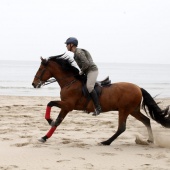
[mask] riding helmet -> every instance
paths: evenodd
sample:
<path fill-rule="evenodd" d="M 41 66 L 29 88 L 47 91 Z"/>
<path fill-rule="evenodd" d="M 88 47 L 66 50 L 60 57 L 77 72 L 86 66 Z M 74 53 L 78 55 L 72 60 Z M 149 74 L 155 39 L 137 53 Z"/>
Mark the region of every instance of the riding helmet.
<path fill-rule="evenodd" d="M 78 46 L 78 40 L 77 39 L 73 37 L 69 37 L 66 41 L 65 44 L 75 44 L 73 45 Z"/>

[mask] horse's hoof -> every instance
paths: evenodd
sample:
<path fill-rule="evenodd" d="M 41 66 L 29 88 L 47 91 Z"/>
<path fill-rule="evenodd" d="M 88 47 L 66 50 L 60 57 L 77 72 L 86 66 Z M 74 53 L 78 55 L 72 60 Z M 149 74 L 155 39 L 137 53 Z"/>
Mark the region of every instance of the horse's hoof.
<path fill-rule="evenodd" d="M 150 144 L 153 144 L 154 142 L 150 140 L 148 140 L 146 141 Z"/>
<path fill-rule="evenodd" d="M 110 142 L 106 141 L 102 142 L 101 141 L 101 145 L 110 145 Z"/>
<path fill-rule="evenodd" d="M 46 140 L 42 138 L 37 140 L 40 142 L 43 143 L 47 142 L 46 141 Z"/>
<path fill-rule="evenodd" d="M 92 116 L 98 116 L 100 114 L 93 113 Z"/>

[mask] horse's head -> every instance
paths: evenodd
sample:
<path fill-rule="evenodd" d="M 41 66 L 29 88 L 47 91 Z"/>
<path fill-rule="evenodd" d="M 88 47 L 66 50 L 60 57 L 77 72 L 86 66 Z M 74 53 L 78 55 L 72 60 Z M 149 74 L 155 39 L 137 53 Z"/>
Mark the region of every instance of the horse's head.
<path fill-rule="evenodd" d="M 49 69 L 48 68 L 48 60 L 44 59 L 41 57 L 41 64 L 35 76 L 32 84 L 34 88 L 40 88 L 46 81 L 52 77 L 52 75 Z"/>
<path fill-rule="evenodd" d="M 73 78 L 74 77 L 81 80 L 79 75 L 79 71 L 76 67 L 72 66 L 72 59 L 70 62 L 70 60 L 65 58 L 60 55 L 58 56 L 49 57 L 49 59 L 48 60 L 44 59 L 41 56 L 41 64 L 35 76 L 32 84 L 34 88 L 39 88 L 43 85 L 46 85 L 52 82 L 58 81 L 56 82 L 58 82 L 60 86 L 64 86 L 64 85 L 69 83 Z M 53 77 L 56 79 L 51 81 L 49 79 L 51 78 Z"/>

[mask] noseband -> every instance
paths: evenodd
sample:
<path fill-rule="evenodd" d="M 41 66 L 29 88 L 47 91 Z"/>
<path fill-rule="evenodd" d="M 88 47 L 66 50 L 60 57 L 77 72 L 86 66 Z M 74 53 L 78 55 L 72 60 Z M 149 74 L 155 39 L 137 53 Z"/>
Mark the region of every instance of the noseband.
<path fill-rule="evenodd" d="M 46 68 L 44 68 L 41 72 L 40 76 L 35 75 L 35 79 L 36 77 L 39 81 L 39 82 L 37 86 L 38 88 L 42 86 L 40 85 L 43 85 L 45 82 L 41 80 L 43 75 L 46 70 Z"/>

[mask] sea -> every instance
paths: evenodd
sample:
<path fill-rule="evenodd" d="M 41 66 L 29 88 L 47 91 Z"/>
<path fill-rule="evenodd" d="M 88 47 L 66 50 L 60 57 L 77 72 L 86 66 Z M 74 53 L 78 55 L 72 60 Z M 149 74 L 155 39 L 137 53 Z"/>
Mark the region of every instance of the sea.
<path fill-rule="evenodd" d="M 134 64 L 128 63 L 97 63 L 99 69 L 99 73 L 98 80 L 102 80 L 108 76 L 112 83 L 121 82 L 128 82 L 133 83 L 143 88 L 149 92 L 153 97 L 162 98 L 170 97 L 170 64 L 138 64 L 132 63 Z M 19 96 L 54 96 L 58 97 L 60 94 L 60 88 L 57 82 L 42 87 L 38 89 L 32 88 L 32 82 L 37 71 L 40 65 L 40 61 L 10 61 L 0 60 L 0 95 Z"/>

